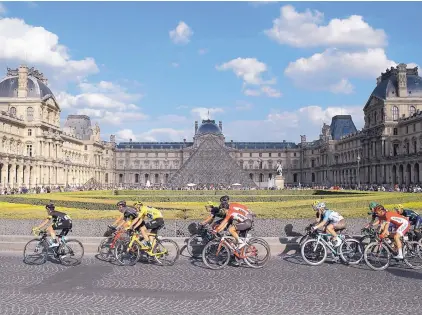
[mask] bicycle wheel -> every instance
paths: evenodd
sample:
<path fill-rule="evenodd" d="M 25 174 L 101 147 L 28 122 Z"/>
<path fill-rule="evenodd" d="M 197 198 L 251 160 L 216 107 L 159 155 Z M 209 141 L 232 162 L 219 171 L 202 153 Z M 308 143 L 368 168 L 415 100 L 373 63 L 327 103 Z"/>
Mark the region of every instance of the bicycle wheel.
<path fill-rule="evenodd" d="M 224 268 L 229 262 L 231 257 L 231 252 L 227 246 L 223 244 L 220 245 L 220 241 L 212 241 L 205 246 L 203 250 L 202 256 L 204 264 L 211 269 L 215 270 Z"/>
<path fill-rule="evenodd" d="M 196 258 L 197 258 L 201 257 L 203 249 L 208 242 L 208 239 L 203 237 L 200 235 L 193 235 L 195 236 L 190 237 L 187 243 L 187 250 L 191 257 Z"/>
<path fill-rule="evenodd" d="M 267 242 L 261 239 L 257 238 L 252 238 L 254 239 L 249 240 L 247 245 L 244 248 L 244 252 L 247 257 L 243 259 L 247 265 L 253 268 L 262 268 L 267 264 L 270 259 L 271 255 L 270 248 Z M 259 254 L 262 257 L 258 257 Z"/>
<path fill-rule="evenodd" d="M 47 261 L 48 253 L 48 246 L 43 240 L 37 239 L 33 239 L 26 244 L 24 250 L 24 263 L 28 264 L 39 265 L 43 264 Z"/>
<path fill-rule="evenodd" d="M 168 265 L 173 265 L 175 262 L 179 257 L 179 247 L 175 241 L 168 239 L 160 239 L 162 240 L 157 239 L 153 250 L 153 254 L 156 261 L 160 264 L 170 266 Z"/>
<path fill-rule="evenodd" d="M 370 268 L 374 270 L 379 271 L 386 269 L 390 265 L 391 254 L 389 249 L 384 244 L 380 244 L 377 242 L 373 242 L 368 244 L 364 251 L 364 258 L 366 263 Z"/>
<path fill-rule="evenodd" d="M 131 265 L 131 266 L 136 264 L 140 257 L 140 251 L 139 244 L 135 242 L 134 242 L 129 250 L 128 249 L 129 243 L 130 245 L 130 240 L 120 240 L 116 242 L 114 251 L 115 255 L 115 259 L 122 265 L 127 266 Z"/>
<path fill-rule="evenodd" d="M 58 253 L 60 261 L 63 265 L 68 266 L 74 266 L 80 264 L 84 255 L 84 248 L 81 242 L 75 239 L 70 239 L 60 245 L 58 249 Z"/>
<path fill-rule="evenodd" d="M 358 241 L 354 239 L 345 239 L 340 246 L 339 251 L 340 258 L 342 259 L 344 263 L 352 265 L 356 265 L 360 263 L 362 261 L 363 257 L 363 248 L 362 244 Z"/>
<path fill-rule="evenodd" d="M 404 261 L 406 265 L 413 269 L 422 269 L 422 247 L 420 243 L 415 241 L 411 241 L 404 244 L 403 249 Z"/>
<path fill-rule="evenodd" d="M 110 247 L 113 241 L 113 237 L 109 237 L 101 241 L 101 242 L 98 248 L 98 252 L 101 259 L 106 261 L 110 261 L 115 259 L 113 252 L 113 249 Z"/>
<path fill-rule="evenodd" d="M 327 250 L 325 245 L 321 242 L 319 242 L 315 239 L 310 239 L 303 243 L 303 244 L 301 248 L 301 253 L 302 257 L 307 264 L 314 266 L 320 265 L 321 264 L 326 260 L 327 256 Z"/>

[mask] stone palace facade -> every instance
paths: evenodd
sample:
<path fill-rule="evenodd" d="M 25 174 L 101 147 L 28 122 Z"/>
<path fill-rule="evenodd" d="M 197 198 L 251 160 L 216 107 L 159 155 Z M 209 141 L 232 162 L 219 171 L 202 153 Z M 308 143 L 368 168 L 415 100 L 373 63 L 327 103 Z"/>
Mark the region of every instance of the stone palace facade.
<path fill-rule="evenodd" d="M 225 141 L 222 124 L 208 119 L 194 125 L 195 131 L 194 141 L 172 142 L 127 142 L 115 143 L 115 137 L 111 134 L 109 142 L 101 141 L 99 125 L 92 127 L 89 117 L 82 115 L 69 115 L 63 128 L 60 127 L 60 106 L 46 84 L 46 79 L 35 69 L 22 66 L 15 70 L 8 69 L 7 75 L 0 83 L 0 134 L 2 141 L 0 152 L 1 174 L 0 183 L 2 187 L 17 187 L 21 186 L 83 184 L 92 179 L 104 185 L 142 186 L 147 185 L 168 185 L 180 182 L 181 173 L 192 165 L 200 164 L 198 151 L 207 144 L 210 149 L 218 145 L 225 150 L 217 159 L 232 160 L 240 173 L 252 183 L 261 188 L 268 187 L 275 176 L 277 164 L 281 164 L 286 185 L 310 185 L 409 184 L 422 182 L 420 167 L 422 154 L 422 81 L 417 68 L 408 69 L 403 63 L 381 74 L 374 89 L 364 107 L 365 124 L 362 130 L 357 130 L 350 115 L 334 116 L 330 125 L 324 124 L 318 140 L 310 142 L 302 135 L 300 143 L 286 142 L 243 142 Z M 214 165 L 216 171 L 219 165 Z"/>

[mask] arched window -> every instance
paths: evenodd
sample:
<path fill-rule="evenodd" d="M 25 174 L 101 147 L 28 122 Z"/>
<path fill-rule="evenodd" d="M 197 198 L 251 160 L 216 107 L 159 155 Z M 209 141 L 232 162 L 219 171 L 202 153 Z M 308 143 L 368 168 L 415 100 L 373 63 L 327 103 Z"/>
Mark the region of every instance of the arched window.
<path fill-rule="evenodd" d="M 397 121 L 399 118 L 399 110 L 397 106 L 393 106 L 392 109 L 392 117 L 393 121 Z"/>
<path fill-rule="evenodd" d="M 411 116 L 416 113 L 416 108 L 414 106 L 410 106 L 409 109 L 409 115 Z"/>
<path fill-rule="evenodd" d="M 15 107 L 11 107 L 9 112 L 11 116 L 16 116 L 16 108 Z"/>
<path fill-rule="evenodd" d="M 33 121 L 34 117 L 34 109 L 32 107 L 28 107 L 27 110 L 26 117 L 27 115 L 27 121 Z"/>

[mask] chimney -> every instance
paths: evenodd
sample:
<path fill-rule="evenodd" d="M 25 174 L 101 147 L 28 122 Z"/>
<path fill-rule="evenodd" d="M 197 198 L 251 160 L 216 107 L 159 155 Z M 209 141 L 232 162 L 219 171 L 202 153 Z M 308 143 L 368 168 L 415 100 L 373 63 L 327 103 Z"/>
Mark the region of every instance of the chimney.
<path fill-rule="evenodd" d="M 219 121 L 219 127 L 222 133 L 222 121 Z"/>
<path fill-rule="evenodd" d="M 231 147 L 234 148 L 234 143 L 232 139 L 231 142 Z"/>
<path fill-rule="evenodd" d="M 398 97 L 406 97 L 408 96 L 407 85 L 407 75 L 406 73 L 407 65 L 402 63 L 397 66 L 398 74 L 397 73 L 398 84 Z"/>
<path fill-rule="evenodd" d="M 379 82 L 380 84 L 382 80 L 382 78 L 380 75 L 376 80 L 376 84 L 378 87 Z"/>
<path fill-rule="evenodd" d="M 130 137 L 129 142 L 132 142 L 132 138 L 131 139 Z"/>
<path fill-rule="evenodd" d="M 28 79 L 28 67 L 24 65 L 21 65 L 18 70 L 18 98 L 26 98 L 28 93 L 27 85 Z"/>
<path fill-rule="evenodd" d="M 110 141 L 111 143 L 115 143 L 115 135 L 110 135 Z"/>
<path fill-rule="evenodd" d="M 306 135 L 302 135 L 300 136 L 301 138 L 301 143 L 306 143 Z"/>
<path fill-rule="evenodd" d="M 195 121 L 195 135 L 197 133 L 198 127 L 198 121 Z"/>

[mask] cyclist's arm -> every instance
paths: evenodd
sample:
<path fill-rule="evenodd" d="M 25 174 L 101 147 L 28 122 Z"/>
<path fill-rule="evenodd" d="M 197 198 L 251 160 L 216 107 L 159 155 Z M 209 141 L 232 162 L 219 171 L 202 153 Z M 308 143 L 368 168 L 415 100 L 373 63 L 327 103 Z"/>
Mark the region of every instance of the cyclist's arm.
<path fill-rule="evenodd" d="M 219 232 L 225 229 L 229 221 L 229 219 L 227 216 L 215 229 L 215 230 L 218 234 Z"/>
<path fill-rule="evenodd" d="M 323 219 L 321 222 L 314 226 L 315 231 L 317 229 L 319 229 L 327 223 L 327 219 Z"/>
<path fill-rule="evenodd" d="M 133 222 L 130 228 L 135 229 L 141 225 L 144 220 L 144 216 L 138 216 Z"/>
<path fill-rule="evenodd" d="M 381 230 L 380 234 L 384 237 L 387 236 L 388 232 L 389 224 L 390 226 L 390 221 L 384 221 L 381 226 L 381 227 L 380 231 Z"/>
<path fill-rule="evenodd" d="M 121 222 L 116 226 L 116 230 L 117 229 L 121 228 L 125 223 L 126 225 L 127 220 L 124 219 L 126 218 L 122 218 Z"/>
<path fill-rule="evenodd" d="M 123 221 L 124 221 L 124 216 L 123 214 L 119 216 L 113 224 L 113 226 L 117 226 L 119 224 Z"/>
<path fill-rule="evenodd" d="M 48 218 L 46 219 L 41 223 L 42 224 L 35 228 L 38 229 L 42 229 L 46 224 L 47 226 L 47 223 L 52 219 Z"/>
<path fill-rule="evenodd" d="M 214 216 L 210 215 L 210 216 L 206 218 L 203 222 L 202 222 L 199 224 L 204 226 L 213 222 L 214 218 Z"/>

